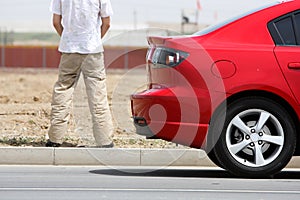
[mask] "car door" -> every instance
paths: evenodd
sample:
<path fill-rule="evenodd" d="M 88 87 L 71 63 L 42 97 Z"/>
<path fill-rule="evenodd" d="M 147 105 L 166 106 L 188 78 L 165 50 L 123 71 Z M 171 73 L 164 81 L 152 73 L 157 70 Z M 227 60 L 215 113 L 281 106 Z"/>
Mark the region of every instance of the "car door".
<path fill-rule="evenodd" d="M 275 43 L 276 43 L 276 47 L 274 49 L 274 53 L 285 77 L 296 99 L 300 104 L 300 29 L 300 11 L 295 11 L 297 12 L 290 13 L 284 16 L 279 17 L 268 24 L 268 27 Z"/>

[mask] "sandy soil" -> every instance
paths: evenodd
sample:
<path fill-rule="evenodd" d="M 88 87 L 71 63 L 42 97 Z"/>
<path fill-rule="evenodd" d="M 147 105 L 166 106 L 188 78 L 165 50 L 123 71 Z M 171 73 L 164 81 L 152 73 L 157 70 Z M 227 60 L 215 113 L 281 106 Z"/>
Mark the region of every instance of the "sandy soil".
<path fill-rule="evenodd" d="M 18 69 L 14 69 L 0 68 L 0 145 L 21 146 L 43 146 L 47 138 L 47 133 L 49 126 L 49 121 L 50 117 L 52 89 L 57 77 L 57 70 Z M 142 137 L 137 135 L 133 126 L 130 111 L 130 103 L 129 98 L 130 94 L 145 88 L 147 77 L 144 69 L 135 69 L 130 71 L 114 70 L 108 70 L 107 75 L 107 80 L 109 99 L 112 112 L 114 118 L 115 130 L 114 140 L 117 147 L 150 147 L 148 148 L 156 147 L 171 148 L 178 147 L 171 143 L 159 140 L 146 140 Z M 74 107 L 69 125 L 68 131 L 65 136 L 65 146 L 74 146 L 81 144 L 94 145 L 92 133 L 90 116 L 86 99 L 85 88 L 82 80 L 80 80 L 78 85 L 74 94 Z"/>

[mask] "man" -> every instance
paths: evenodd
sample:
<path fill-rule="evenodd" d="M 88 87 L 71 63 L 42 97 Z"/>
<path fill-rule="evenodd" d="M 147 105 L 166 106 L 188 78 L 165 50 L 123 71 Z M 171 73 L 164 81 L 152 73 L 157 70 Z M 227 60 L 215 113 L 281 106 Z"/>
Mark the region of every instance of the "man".
<path fill-rule="evenodd" d="M 106 33 L 110 26 L 110 17 L 113 13 L 110 0 L 52 0 L 50 9 L 53 14 L 53 25 L 58 33 L 61 37 L 59 50 L 62 54 L 59 69 L 59 75 L 58 80 L 54 86 L 52 103 L 51 122 L 51 126 L 48 133 L 49 139 L 46 144 L 47 147 L 59 147 L 63 142 L 63 137 L 66 131 L 72 105 L 72 101 L 73 93 L 81 73 L 82 72 L 84 78 L 90 111 L 92 116 L 93 128 L 93 132 L 97 147 L 104 148 L 109 148 L 114 146 L 112 141 L 113 127 L 112 119 L 107 99 L 106 80 L 106 75 L 104 66 L 103 47 L 101 39 Z"/>

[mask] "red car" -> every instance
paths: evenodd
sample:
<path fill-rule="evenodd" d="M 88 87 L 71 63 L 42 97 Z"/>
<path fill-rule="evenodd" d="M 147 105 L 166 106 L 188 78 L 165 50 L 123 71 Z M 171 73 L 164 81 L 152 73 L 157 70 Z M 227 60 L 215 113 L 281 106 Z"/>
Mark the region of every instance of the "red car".
<path fill-rule="evenodd" d="M 205 150 L 212 161 L 219 166 L 238 176 L 249 177 L 259 177 L 275 174 L 285 167 L 293 156 L 300 156 L 300 126 L 299 122 L 300 116 L 300 0 L 276 2 L 244 14 L 233 19 L 208 28 L 193 35 L 176 37 L 148 37 L 150 46 L 147 57 L 147 64 L 149 83 L 147 90 L 131 96 L 132 110 L 134 121 L 138 134 L 151 138 L 157 138 Z"/>

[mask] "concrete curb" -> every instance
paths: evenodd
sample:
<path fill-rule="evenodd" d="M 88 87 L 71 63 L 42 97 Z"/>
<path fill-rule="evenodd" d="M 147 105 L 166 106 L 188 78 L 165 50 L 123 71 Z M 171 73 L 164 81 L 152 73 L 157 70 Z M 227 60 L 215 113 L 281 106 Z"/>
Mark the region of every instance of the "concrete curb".
<path fill-rule="evenodd" d="M 98 165 L 121 166 L 202 166 L 206 167 L 215 166 L 207 157 L 205 151 L 194 149 L 120 149 L 116 148 L 112 149 L 82 148 L 61 148 L 27 147 L 4 147 L 0 149 L 0 165 Z M 290 168 L 300 168 L 300 157 L 294 157 L 287 167 Z"/>

